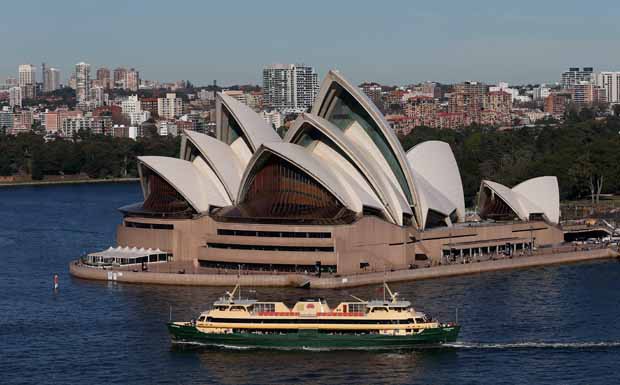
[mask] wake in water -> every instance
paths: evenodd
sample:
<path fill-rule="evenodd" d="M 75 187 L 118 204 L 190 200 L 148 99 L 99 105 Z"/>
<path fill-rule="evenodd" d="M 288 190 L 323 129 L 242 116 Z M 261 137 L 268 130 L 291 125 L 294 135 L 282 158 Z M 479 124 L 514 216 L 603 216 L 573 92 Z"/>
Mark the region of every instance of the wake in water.
<path fill-rule="evenodd" d="M 267 347 L 237 346 L 221 344 L 208 344 L 197 342 L 188 342 L 174 341 L 172 345 L 181 348 L 209 348 L 235 350 L 273 350 L 323 352 L 345 350 L 372 351 L 414 351 L 429 349 L 435 350 L 444 348 L 453 349 L 494 349 L 498 350 L 511 349 L 593 349 L 620 348 L 620 341 L 602 342 L 532 342 L 498 343 L 464 342 L 446 343 L 439 345 L 430 345 L 426 346 L 422 345 L 408 348 L 396 348 L 392 349 L 383 347 L 365 347 L 353 348 L 349 347 L 345 348 L 332 347 L 328 348 L 317 348 L 301 346 L 299 347 Z"/>
<path fill-rule="evenodd" d="M 469 342 L 462 342 L 448 343 L 441 345 L 445 347 L 463 349 L 567 349 L 618 348 L 620 347 L 620 341 L 613 341 L 607 342 L 601 341 L 603 342 L 527 342 L 505 343 L 491 343 Z"/>

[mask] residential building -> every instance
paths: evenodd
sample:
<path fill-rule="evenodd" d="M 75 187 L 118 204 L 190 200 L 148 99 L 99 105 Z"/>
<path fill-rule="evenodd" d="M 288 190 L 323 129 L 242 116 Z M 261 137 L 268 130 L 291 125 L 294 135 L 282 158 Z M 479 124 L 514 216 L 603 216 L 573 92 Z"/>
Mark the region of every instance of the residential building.
<path fill-rule="evenodd" d="M 382 93 L 382 88 L 380 84 L 373 82 L 365 82 L 361 84 L 360 83 L 359 87 L 369 98 L 378 108 L 383 108 Z"/>
<path fill-rule="evenodd" d="M 409 130 L 405 130 L 401 133 L 405 135 L 409 133 L 411 128 L 418 126 L 438 127 L 438 120 L 436 119 L 437 115 L 442 109 L 438 100 L 429 96 L 416 96 L 408 98 L 404 105 L 403 110 L 405 116 L 409 119 L 411 126 Z"/>
<path fill-rule="evenodd" d="M 51 92 L 56 90 L 60 88 L 60 71 L 55 68 L 45 68 L 45 75 L 43 85 L 43 91 L 47 93 L 47 92 Z"/>
<path fill-rule="evenodd" d="M 47 132 L 53 133 L 62 130 L 64 120 L 68 118 L 82 117 L 82 112 L 76 110 L 58 109 L 55 111 L 51 111 L 44 113 L 43 119 L 43 124 Z"/>
<path fill-rule="evenodd" d="M 183 103 L 182 99 L 176 97 L 176 93 L 168 93 L 165 98 L 158 98 L 158 105 L 157 112 L 159 117 L 163 119 L 167 119 L 171 120 L 178 116 L 182 115 Z"/>
<path fill-rule="evenodd" d="M 545 107 L 544 111 L 552 116 L 556 118 L 562 118 L 566 111 L 566 107 L 571 100 L 571 94 L 569 93 L 552 92 L 545 100 Z"/>
<path fill-rule="evenodd" d="M 489 92 L 497 92 L 501 91 L 510 94 L 511 102 L 512 102 L 517 98 L 519 97 L 519 90 L 514 88 L 510 88 L 508 83 L 506 82 L 499 82 L 498 86 L 493 86 L 489 87 Z"/>
<path fill-rule="evenodd" d="M 279 112 L 274 110 L 275 111 L 266 112 L 268 111 L 262 111 L 261 115 L 264 120 L 271 125 L 276 129 L 282 126 L 283 121 L 282 116 Z"/>
<path fill-rule="evenodd" d="M 102 68 L 97 69 L 96 76 L 97 80 L 101 86 L 105 88 L 106 90 L 110 88 L 112 83 L 111 78 L 111 73 L 109 69 L 104 67 L 100 67 Z"/>
<path fill-rule="evenodd" d="M 607 102 L 615 104 L 620 102 L 620 72 L 603 71 L 605 72 L 598 73 L 596 77 L 596 85 L 606 90 Z"/>
<path fill-rule="evenodd" d="M 141 100 L 140 98 L 141 110 L 143 111 L 147 111 L 149 112 L 151 116 L 157 115 L 158 113 L 158 99 L 156 98 L 142 98 Z"/>
<path fill-rule="evenodd" d="M 473 121 L 478 121 L 480 113 L 483 109 L 487 88 L 484 84 L 477 82 L 464 82 L 455 85 L 453 91 L 450 95 L 448 108 L 448 112 L 464 114 L 468 115 Z"/>
<path fill-rule="evenodd" d="M 33 121 L 33 115 L 31 111 L 25 110 L 21 111 L 13 114 L 13 127 L 10 133 L 14 135 L 19 133 L 30 132 L 32 128 Z"/>
<path fill-rule="evenodd" d="M 173 136 L 177 136 L 178 132 L 177 124 L 174 121 L 162 120 L 158 122 L 157 123 L 158 134 L 161 136 L 166 136 L 170 135 Z"/>
<path fill-rule="evenodd" d="M 9 90 L 9 104 L 11 108 L 12 108 L 16 106 L 22 107 L 22 102 L 23 96 L 22 91 L 22 87 L 18 86 L 16 87 L 11 87 Z"/>
<path fill-rule="evenodd" d="M 561 78 L 561 83 L 563 88 L 572 88 L 576 84 L 583 82 L 594 82 L 594 74 L 593 67 L 584 67 L 581 69 L 578 67 L 572 67 L 566 71 L 562 73 Z"/>
<path fill-rule="evenodd" d="M 127 72 L 127 68 L 119 67 L 113 70 L 113 84 L 114 88 L 119 88 L 124 89 L 126 85 Z"/>
<path fill-rule="evenodd" d="M 13 127 L 13 115 L 12 110 L 8 107 L 3 107 L 0 111 L 0 134 L 3 133 L 8 133 Z"/>
<path fill-rule="evenodd" d="M 124 99 L 121 103 L 122 113 L 125 114 L 133 113 L 142 111 L 142 105 L 140 100 L 137 95 L 131 95 Z"/>
<path fill-rule="evenodd" d="M 90 95 L 90 64 L 82 62 L 75 65 L 76 93 L 76 97 L 79 102 L 84 102 L 88 100 Z"/>
<path fill-rule="evenodd" d="M 263 99 L 265 109 L 274 109 L 283 112 L 295 112 L 306 111 L 312 104 L 318 92 L 318 76 L 312 67 L 303 65 L 289 64 L 275 64 L 267 66 L 263 70 Z"/>
<path fill-rule="evenodd" d="M 72 117 L 64 119 L 62 126 L 62 135 L 65 137 L 71 137 L 80 131 L 87 131 L 94 134 L 111 135 L 113 124 L 111 116 L 80 116 L 78 117 Z"/>
<path fill-rule="evenodd" d="M 140 84 L 139 72 L 137 71 L 133 68 L 132 68 L 126 73 L 125 88 L 127 90 L 136 92 L 139 88 Z"/>
<path fill-rule="evenodd" d="M 599 87 L 592 83 L 583 81 L 576 84 L 571 88 L 572 96 L 572 100 L 575 104 L 580 106 L 591 105 L 597 103 L 606 103 L 607 101 L 606 89 Z"/>
<path fill-rule="evenodd" d="M 11 77 L 7 77 L 5 81 L 5 85 L 9 88 L 15 86 L 19 86 L 19 80 L 15 78 Z"/>
<path fill-rule="evenodd" d="M 22 97 L 26 99 L 32 99 L 36 97 L 36 67 L 31 64 L 23 64 L 18 66 L 19 80 L 19 87 L 21 87 Z"/>
<path fill-rule="evenodd" d="M 542 84 L 539 86 L 534 88 L 533 91 L 533 99 L 536 100 L 543 100 L 548 97 L 551 92 L 551 89 L 544 84 Z"/>

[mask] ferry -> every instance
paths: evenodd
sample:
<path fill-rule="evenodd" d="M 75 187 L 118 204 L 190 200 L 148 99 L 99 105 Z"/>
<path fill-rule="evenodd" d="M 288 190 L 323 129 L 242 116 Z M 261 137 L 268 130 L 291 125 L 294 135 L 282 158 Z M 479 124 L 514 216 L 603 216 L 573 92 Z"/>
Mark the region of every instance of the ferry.
<path fill-rule="evenodd" d="M 423 346 L 436 346 L 456 340 L 461 326 L 455 323 L 442 323 L 412 308 L 411 302 L 397 299 L 398 294 L 391 291 L 384 282 L 384 299 L 367 301 L 354 296 L 355 301 L 341 303 L 335 308 L 330 308 L 324 298 L 302 298 L 291 309 L 281 302 L 264 302 L 252 299 L 235 298 L 239 285 L 215 302 L 210 310 L 201 313 L 197 319 L 185 322 L 168 322 L 168 329 L 174 344 L 190 344 L 240 348 L 328 349 L 399 349 Z M 386 300 L 386 290 L 389 296 Z"/>

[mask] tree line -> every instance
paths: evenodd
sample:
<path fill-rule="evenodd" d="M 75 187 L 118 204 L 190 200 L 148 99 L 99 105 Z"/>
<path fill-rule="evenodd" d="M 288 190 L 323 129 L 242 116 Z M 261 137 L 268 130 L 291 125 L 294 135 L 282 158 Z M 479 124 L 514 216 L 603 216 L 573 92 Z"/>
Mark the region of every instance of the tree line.
<path fill-rule="evenodd" d="M 458 164 L 463 183 L 467 206 L 474 205 L 481 180 L 486 179 L 498 182 L 511 187 L 529 178 L 548 175 L 557 176 L 562 200 L 588 199 L 597 200 L 601 193 L 620 193 L 620 119 L 617 115 L 597 120 L 585 109 L 579 113 L 569 114 L 563 123 L 548 121 L 529 127 L 516 128 L 509 130 L 499 130 L 487 127 L 473 126 L 458 130 L 443 130 L 426 127 L 417 127 L 409 134 L 400 138 L 406 150 L 425 140 L 441 140 L 450 144 Z"/>
<path fill-rule="evenodd" d="M 100 135 L 92 135 L 81 131 L 73 140 L 55 140 L 46 142 L 43 136 L 32 133 L 13 136 L 0 135 L 0 175 L 4 176 L 15 175 L 31 175 L 33 179 L 38 180 L 43 179 L 45 175 L 62 175 L 85 174 L 91 178 L 132 177 L 137 176 L 136 157 L 144 155 L 154 155 L 178 157 L 181 138 L 156 136 L 140 138 L 136 141 L 128 138 L 122 138 Z"/>
<path fill-rule="evenodd" d="M 502 130 L 487 127 L 473 126 L 458 130 L 444 130 L 418 126 L 409 134 L 400 139 L 406 151 L 420 142 L 428 140 L 440 140 L 450 143 L 460 169 L 467 205 L 474 205 L 481 180 L 486 179 L 512 186 L 530 178 L 547 175 L 558 176 L 561 198 L 567 200 L 596 198 L 602 193 L 620 193 L 620 118 L 616 116 L 598 119 L 584 113 L 571 115 L 562 123 L 546 121 L 534 126 Z M 30 175 L 36 180 L 48 175 L 85 174 L 92 178 L 132 177 L 137 175 L 136 157 L 143 155 L 154 155 L 178 157 L 180 138 L 153 136 L 135 140 L 79 132 L 73 140 L 57 140 L 46 142 L 41 135 L 25 134 L 14 136 L 0 135 L 0 175 Z"/>

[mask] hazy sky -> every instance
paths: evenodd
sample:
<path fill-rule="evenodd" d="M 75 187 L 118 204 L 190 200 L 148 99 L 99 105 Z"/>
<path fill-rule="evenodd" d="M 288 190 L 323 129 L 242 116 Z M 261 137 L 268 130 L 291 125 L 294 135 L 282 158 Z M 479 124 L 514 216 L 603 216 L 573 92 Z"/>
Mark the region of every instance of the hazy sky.
<path fill-rule="evenodd" d="M 595 70 L 620 69 L 620 0 L 535 0 L 504 1 L 500 0 L 416 1 L 349 1 L 345 0 L 275 1 L 265 0 L 243 1 L 224 0 L 212 1 L 157 0 L 141 1 L 6 0 L 0 7 L 0 35 L 2 42 L 0 61 L 0 78 L 16 76 L 18 63 L 32 63 L 39 67 L 42 61 L 61 69 L 64 84 L 75 63 L 86 60 L 95 69 L 100 66 L 112 68 L 120 65 L 138 68 L 143 79 L 169 81 L 186 78 L 199 85 L 217 79 L 220 84 L 243 83 L 261 83 L 261 68 L 268 63 L 305 63 L 314 66 L 322 77 L 329 68 L 337 68 L 354 83 L 370 80 L 391 84 L 432 80 L 446 82 L 477 80 L 493 83 L 502 80 L 514 83 L 557 81 L 561 71 L 570 66 L 594 66 Z"/>

